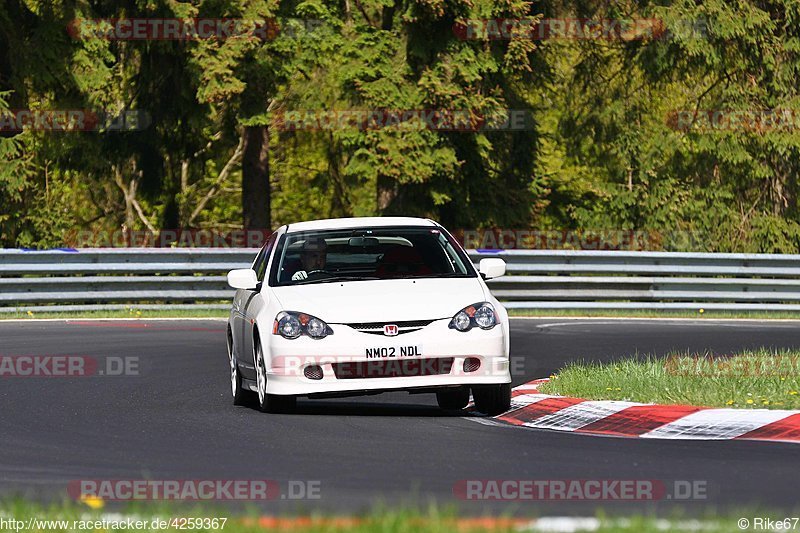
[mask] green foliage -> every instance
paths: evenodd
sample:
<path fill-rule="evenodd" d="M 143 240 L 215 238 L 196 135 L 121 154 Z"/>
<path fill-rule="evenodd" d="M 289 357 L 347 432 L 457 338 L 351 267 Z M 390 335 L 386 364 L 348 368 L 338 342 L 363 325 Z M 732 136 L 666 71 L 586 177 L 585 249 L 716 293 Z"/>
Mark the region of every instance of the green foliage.
<path fill-rule="evenodd" d="M 45 247 L 61 245 L 70 231 L 160 228 L 234 228 L 242 224 L 242 128 L 268 125 L 272 225 L 303 219 L 354 215 L 401 214 L 435 217 L 451 227 L 533 227 L 538 229 L 635 230 L 654 232 L 664 250 L 800 253 L 800 213 L 797 202 L 800 161 L 800 6 L 789 0 L 613 2 L 450 0 L 361 0 L 352 2 L 252 0 L 133 0 L 122 5 L 21 0 L 0 0 L 0 92 L 0 109 L 88 109 L 116 114 L 131 110 L 146 110 L 152 123 L 140 132 L 25 132 L 0 139 L 0 245 Z M 112 41 L 94 36 L 70 37 L 65 28 L 74 20 L 120 17 L 227 18 L 278 23 L 280 30 L 267 36 L 179 41 Z M 509 40 L 484 37 L 462 41 L 453 25 L 487 19 L 537 20 L 541 18 L 660 19 L 668 32 L 630 40 L 532 40 L 518 32 Z M 434 131 L 418 118 L 376 128 L 284 129 L 287 113 L 396 112 L 409 110 L 471 113 L 475 117 L 496 117 L 515 109 L 530 113 L 529 127 L 515 131 Z M 698 118 L 688 127 L 675 127 L 676 112 L 739 111 L 784 110 L 794 115 L 795 128 L 707 128 Z"/>
<path fill-rule="evenodd" d="M 717 407 L 773 409 L 797 409 L 800 405 L 800 380 L 798 376 L 798 352 L 760 348 L 750 351 L 722 356 L 709 353 L 671 353 L 665 359 L 652 356 L 632 358 L 609 364 L 584 362 L 571 363 L 540 388 L 543 393 L 576 397 L 594 400 L 610 400 Z"/>
<path fill-rule="evenodd" d="M 29 147 L 36 141 L 29 135 L 24 133 L 10 137 L 0 137 L 0 218 L 0 242 L 13 242 L 22 247 L 50 247 L 59 246 L 62 241 L 62 234 L 69 226 L 69 211 L 61 181 L 51 174 L 45 176 L 48 181 L 43 186 L 37 180 L 29 153 Z M 10 92 L 0 92 L 0 116 L 9 111 L 7 102 Z"/>

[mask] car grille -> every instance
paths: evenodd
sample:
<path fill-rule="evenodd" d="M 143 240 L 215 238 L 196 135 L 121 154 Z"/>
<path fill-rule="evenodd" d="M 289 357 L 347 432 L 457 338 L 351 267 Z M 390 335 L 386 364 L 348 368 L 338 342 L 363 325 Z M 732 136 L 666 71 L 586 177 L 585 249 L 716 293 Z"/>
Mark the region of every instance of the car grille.
<path fill-rule="evenodd" d="M 455 358 L 398 359 L 352 362 L 332 363 L 334 373 L 337 379 L 389 378 L 394 377 L 413 377 L 449 374 Z"/>
<path fill-rule="evenodd" d="M 374 322 L 352 323 L 344 324 L 350 327 L 364 333 L 380 335 L 384 335 L 383 329 L 385 325 L 390 324 L 398 325 L 398 335 L 415 331 L 417 331 L 433 322 L 435 320 L 418 320 L 416 321 L 403 321 L 393 322 L 389 321 L 383 322 Z"/>

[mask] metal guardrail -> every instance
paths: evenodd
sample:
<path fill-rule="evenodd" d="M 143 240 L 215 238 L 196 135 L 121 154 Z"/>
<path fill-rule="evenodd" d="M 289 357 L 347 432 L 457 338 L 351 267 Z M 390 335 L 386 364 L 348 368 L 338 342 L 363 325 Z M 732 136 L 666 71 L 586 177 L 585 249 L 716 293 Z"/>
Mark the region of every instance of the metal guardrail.
<path fill-rule="evenodd" d="M 663 252 L 513 250 L 497 252 L 471 250 L 469 255 L 476 263 L 483 257 L 502 257 L 507 263 L 507 275 L 489 282 L 492 292 L 509 308 L 560 309 L 687 309 L 800 311 L 800 255 L 679 253 Z M 226 308 L 233 292 L 226 284 L 225 274 L 228 270 L 250 266 L 257 249 L 123 249 L 40 250 L 0 250 L 0 312 L 113 309 L 192 308 Z"/>

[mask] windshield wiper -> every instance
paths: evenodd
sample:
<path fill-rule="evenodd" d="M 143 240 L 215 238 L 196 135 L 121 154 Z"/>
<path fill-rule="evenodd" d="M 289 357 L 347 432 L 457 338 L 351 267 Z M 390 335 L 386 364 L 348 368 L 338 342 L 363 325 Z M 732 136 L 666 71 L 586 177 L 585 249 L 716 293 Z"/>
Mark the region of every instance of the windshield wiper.
<path fill-rule="evenodd" d="M 320 283 L 328 283 L 340 281 L 356 281 L 375 280 L 382 279 L 377 277 L 361 276 L 342 276 L 340 277 L 336 277 L 320 280 Z"/>
<path fill-rule="evenodd" d="M 343 276 L 339 277 L 332 277 L 320 279 L 313 279 L 309 278 L 302 280 L 297 280 L 289 285 L 306 285 L 315 284 L 330 283 L 342 281 L 356 281 L 375 280 L 382 279 L 377 277 L 359 276 Z"/>
<path fill-rule="evenodd" d="M 438 274 L 434 274 L 426 277 L 441 278 L 456 278 L 469 277 L 469 275 L 464 273 L 442 273 Z"/>

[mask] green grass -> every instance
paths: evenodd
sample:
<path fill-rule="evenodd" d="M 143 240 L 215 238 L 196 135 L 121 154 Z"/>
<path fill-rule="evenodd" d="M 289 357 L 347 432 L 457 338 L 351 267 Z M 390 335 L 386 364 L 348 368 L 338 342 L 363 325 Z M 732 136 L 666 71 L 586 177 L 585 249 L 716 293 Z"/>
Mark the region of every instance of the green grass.
<path fill-rule="evenodd" d="M 695 311 L 671 310 L 606 310 L 554 309 L 508 309 L 509 315 L 513 317 L 581 317 L 614 318 L 682 318 L 705 319 L 751 319 L 756 320 L 779 319 L 800 319 L 800 312 L 764 311 L 711 311 L 705 310 L 701 313 L 699 309 Z"/>
<path fill-rule="evenodd" d="M 761 349 L 722 357 L 709 354 L 672 354 L 665 358 L 628 359 L 609 364 L 578 362 L 567 366 L 540 388 L 541 392 L 597 400 L 622 400 L 646 403 L 681 404 L 716 407 L 783 409 L 800 409 L 800 351 L 773 351 Z"/>
<path fill-rule="evenodd" d="M 219 506 L 181 503 L 139 503 L 112 510 L 104 508 L 92 509 L 80 503 L 68 502 L 46 505 L 20 500 L 0 502 L 0 531 L 17 531 L 7 520 L 27 522 L 31 518 L 41 521 L 68 521 L 64 524 L 39 522 L 37 527 L 19 529 L 26 532 L 76 532 L 74 521 L 124 520 L 129 518 L 147 523 L 146 527 L 134 531 L 152 532 L 178 530 L 174 528 L 153 528 L 153 519 L 168 520 L 175 518 L 216 518 L 218 527 L 225 518 L 224 528 L 204 527 L 191 528 L 195 531 L 223 531 L 227 533 L 262 533 L 266 531 L 288 531 L 300 533 L 329 533 L 347 531 L 362 533 L 396 533 L 511 532 L 518 531 L 521 526 L 529 526 L 538 517 L 532 513 L 524 518 L 492 517 L 463 518 L 452 508 L 443 510 L 433 506 L 423 510 L 377 510 L 354 516 L 314 514 L 309 516 L 285 515 L 265 519 L 258 509 L 234 512 Z M 676 512 L 673 518 L 666 519 L 645 515 L 610 517 L 601 512 L 597 516 L 600 526 L 596 531 L 607 533 L 654 533 L 664 531 L 738 531 L 736 524 L 740 517 L 768 516 L 782 519 L 787 513 L 762 512 L 742 510 L 734 514 L 715 515 L 712 510 L 697 518 L 687 518 Z M 534 526 L 524 530 L 537 531 L 543 530 Z M 98 527 L 82 531 L 102 531 Z M 110 528 L 106 531 L 129 531 Z"/>
<path fill-rule="evenodd" d="M 24 313 L 0 313 L 0 320 L 24 319 L 96 319 L 119 318 L 129 319 L 166 318 L 223 318 L 228 316 L 228 311 L 211 309 L 201 310 L 180 309 L 172 310 L 156 310 L 138 309 L 133 305 L 130 309 L 113 311 L 54 312 L 44 312 L 40 313 L 35 311 Z"/>

